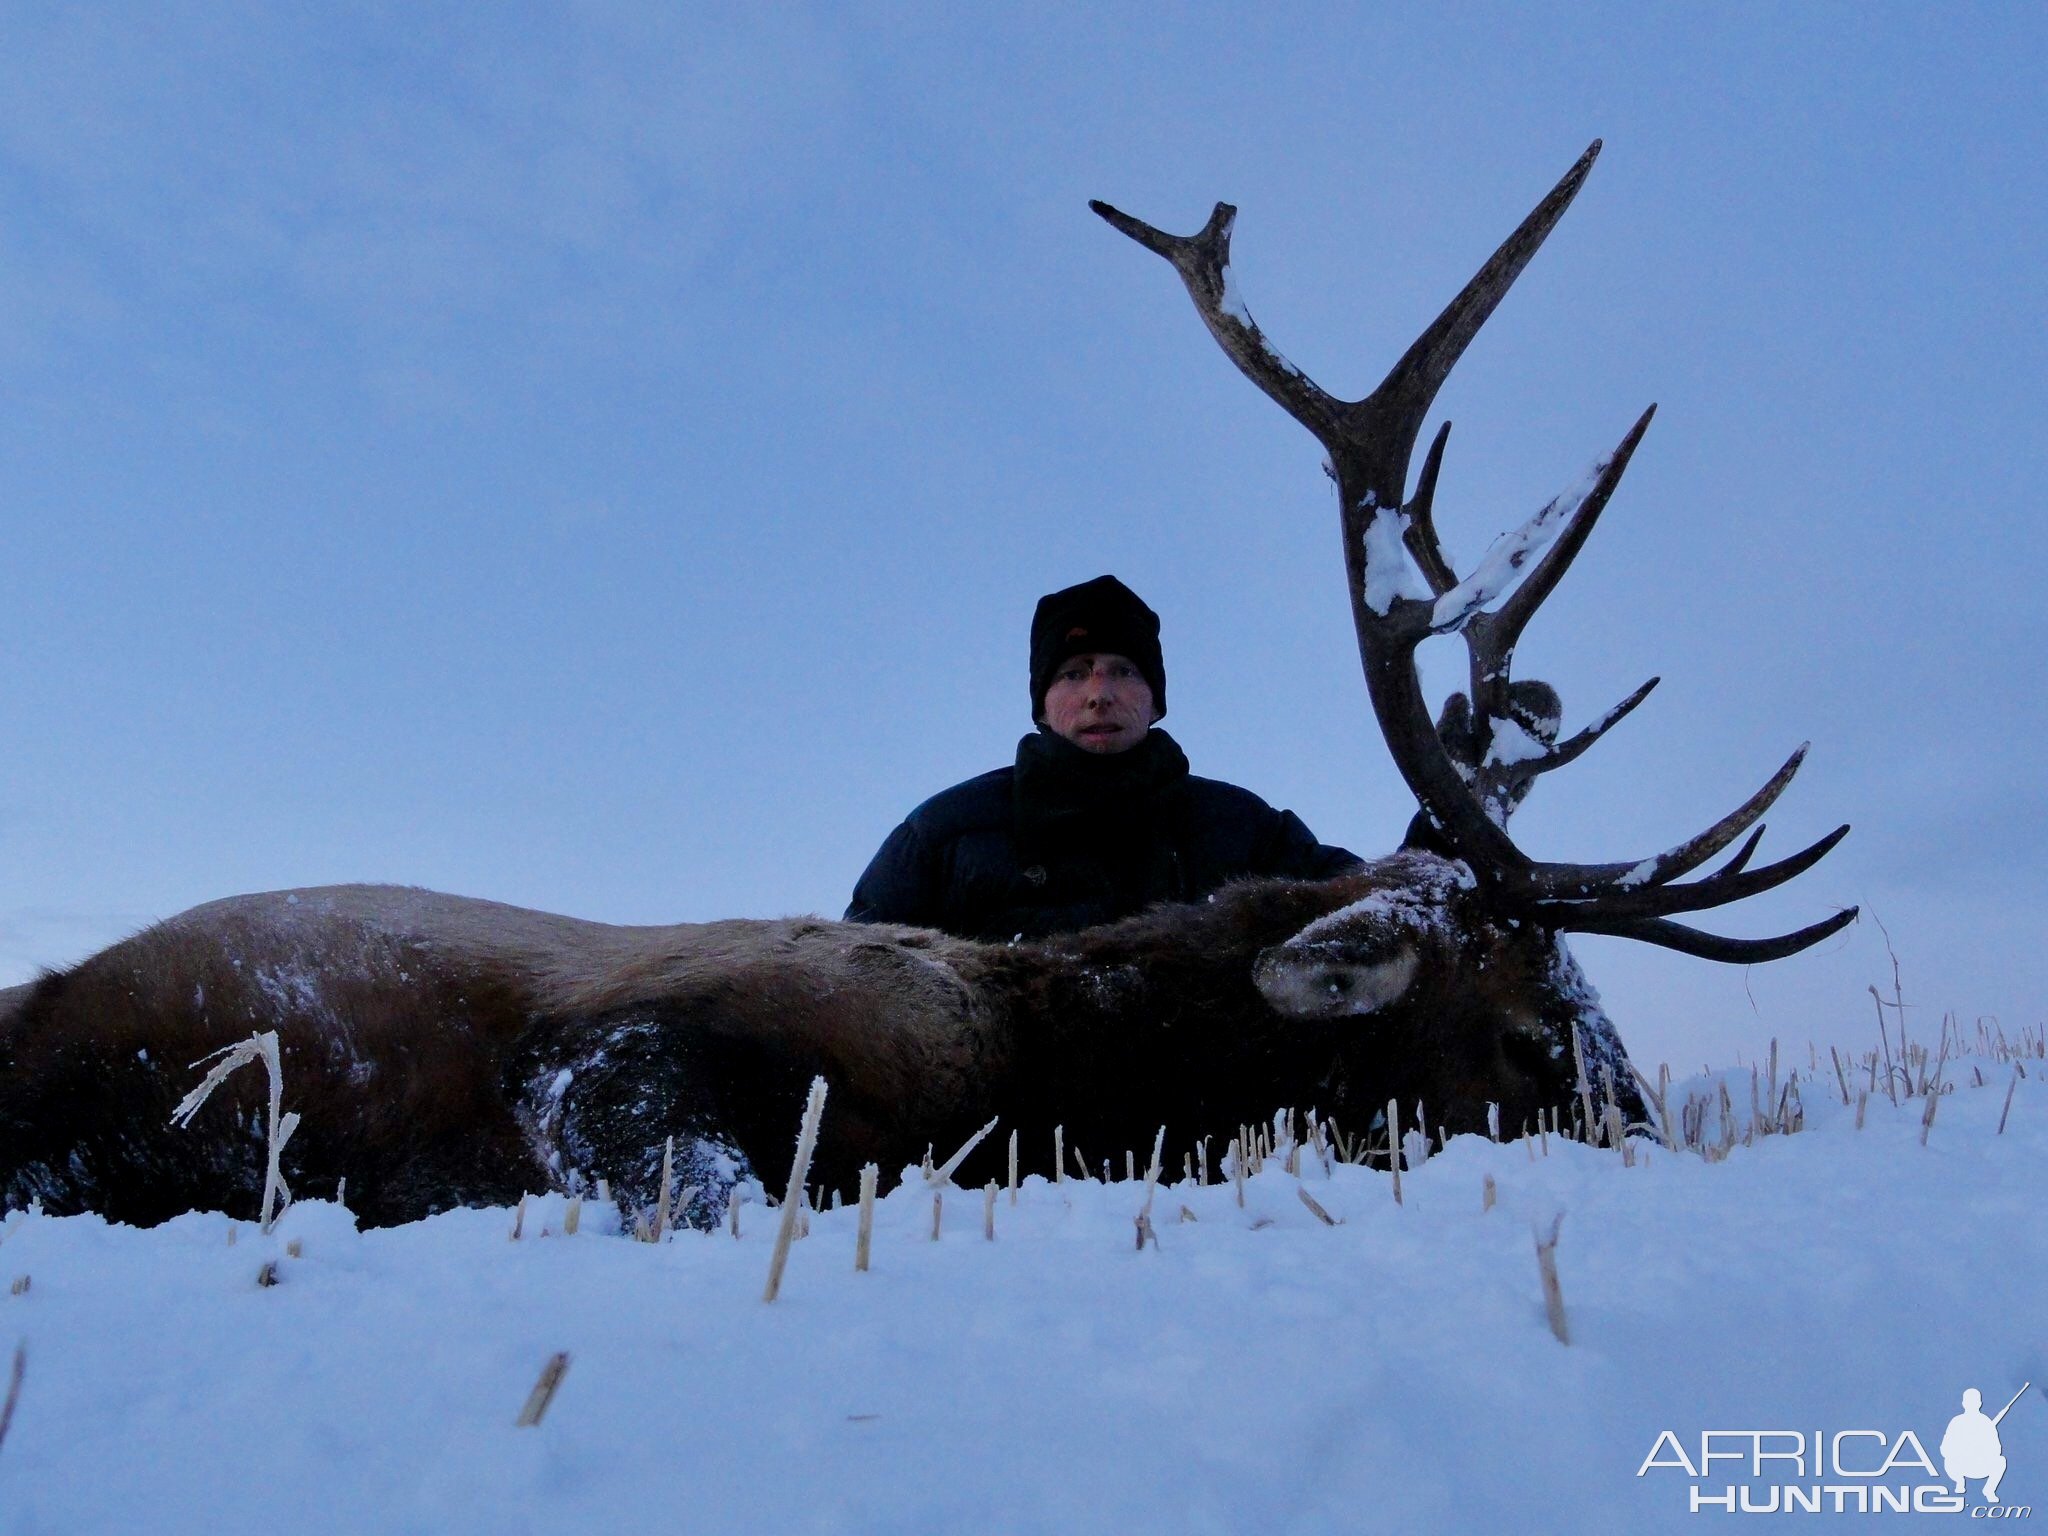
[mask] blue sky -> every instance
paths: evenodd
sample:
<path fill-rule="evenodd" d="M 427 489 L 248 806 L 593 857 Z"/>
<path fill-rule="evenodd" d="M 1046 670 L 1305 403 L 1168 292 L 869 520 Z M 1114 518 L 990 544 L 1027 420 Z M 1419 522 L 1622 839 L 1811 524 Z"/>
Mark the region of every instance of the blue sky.
<path fill-rule="evenodd" d="M 1438 508 L 1448 544 L 1467 564 L 1660 402 L 1658 419 L 1595 538 L 1528 634 L 1519 669 L 1559 685 L 1575 724 L 1656 672 L 1664 686 L 1589 758 L 1544 782 L 1515 827 L 1538 857 L 1639 858 L 1739 802 L 1802 739 L 1815 744 L 1764 845 L 1786 851 L 1847 819 L 1856 832 L 1814 873 L 1721 919 L 1723 932 L 1774 932 L 1857 902 L 1889 928 L 1918 1030 L 1947 1009 L 2032 1024 L 2045 1014 L 2041 617 L 2047 17 L 2034 6 L 1096 8 L 116 5 L 0 13 L 0 983 L 219 894 L 345 880 L 397 880 L 622 922 L 838 910 L 875 844 L 925 794 L 1007 759 L 1028 718 L 1023 636 L 1038 593 L 1113 569 L 1162 611 L 1175 731 L 1199 771 L 1244 783 L 1362 853 L 1391 849 L 1411 809 L 1365 708 L 1318 447 L 1224 362 L 1166 267 L 1092 218 L 1090 196 L 1186 231 L 1220 198 L 1239 204 L 1236 280 L 1269 336 L 1330 390 L 1362 394 L 1593 137 L 1608 147 L 1579 201 L 1453 376 L 1438 409 L 1456 421 Z M 1812 955 L 1742 971 L 1605 939 L 1576 946 L 1639 1055 L 1719 1061 L 1770 1038 L 1864 1041 L 1886 946 L 1869 920 Z"/>

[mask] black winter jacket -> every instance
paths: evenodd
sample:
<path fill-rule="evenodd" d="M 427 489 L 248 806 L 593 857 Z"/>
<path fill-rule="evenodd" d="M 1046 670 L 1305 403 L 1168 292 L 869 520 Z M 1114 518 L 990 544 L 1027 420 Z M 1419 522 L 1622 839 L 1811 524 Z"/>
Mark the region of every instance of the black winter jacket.
<path fill-rule="evenodd" d="M 859 880 L 845 916 L 852 921 L 888 921 L 940 929 L 961 937 L 1000 941 L 1074 931 L 1123 917 L 1157 901 L 1196 901 L 1235 877 L 1258 875 L 1325 879 L 1362 862 L 1347 850 L 1319 844 L 1299 818 L 1234 785 L 1191 775 L 1183 752 L 1165 732 L 1154 729 L 1131 751 L 1106 757 L 1085 752 L 1047 730 L 1021 740 L 1015 765 L 980 775 L 928 799 L 891 833 Z"/>

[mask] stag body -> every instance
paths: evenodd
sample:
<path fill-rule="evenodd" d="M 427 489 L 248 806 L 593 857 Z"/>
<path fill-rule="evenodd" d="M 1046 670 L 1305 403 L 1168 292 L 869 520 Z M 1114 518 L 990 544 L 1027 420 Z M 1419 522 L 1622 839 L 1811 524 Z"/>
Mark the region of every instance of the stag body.
<path fill-rule="evenodd" d="M 1333 881 L 1246 881 L 1195 907 L 1168 907 L 1054 942 L 1009 946 L 955 940 L 923 930 L 802 920 L 620 928 L 403 888 L 354 886 L 235 898 L 191 910 L 32 987 L 6 1022 L 0 1066 L 0 1195 L 148 1223 L 194 1208 L 241 1210 L 258 1197 L 264 1160 L 256 1083 L 177 1131 L 167 1121 L 200 1056 L 262 1028 L 280 1032 L 288 1102 L 304 1119 L 285 1154 L 285 1175 L 302 1194 L 327 1194 L 345 1176 L 351 1207 L 378 1224 L 608 1178 L 628 1202 L 650 1200 L 665 1139 L 675 1136 L 686 1183 L 714 1210 L 733 1179 L 786 1158 L 793 1110 L 814 1073 L 833 1087 L 815 1166 L 822 1183 L 847 1188 L 867 1160 L 891 1173 L 998 1115 L 1046 1157 L 1056 1123 L 1072 1144 L 1100 1156 L 1145 1144 L 1163 1120 L 1177 1148 L 1300 1103 L 1361 1132 L 1392 1096 L 1454 1130 L 1482 1130 L 1491 1100 L 1512 1124 L 1572 1098 L 1570 1026 L 1587 1018 L 1583 984 L 1552 935 L 1487 921 L 1462 866 L 1406 853 Z M 1600 1020 L 1594 1058 L 1624 1076 L 1617 1042 Z"/>

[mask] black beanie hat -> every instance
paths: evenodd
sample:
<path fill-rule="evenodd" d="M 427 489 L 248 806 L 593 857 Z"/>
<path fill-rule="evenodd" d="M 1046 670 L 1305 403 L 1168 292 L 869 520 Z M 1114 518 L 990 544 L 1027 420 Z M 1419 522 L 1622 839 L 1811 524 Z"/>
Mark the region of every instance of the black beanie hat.
<path fill-rule="evenodd" d="M 1164 716 L 1166 705 L 1165 677 L 1159 638 L 1159 618 L 1139 597 L 1113 575 L 1105 575 L 1040 598 L 1032 620 L 1030 642 L 1030 674 L 1032 719 L 1042 718 L 1045 695 L 1060 664 L 1078 654 L 1107 653 L 1125 656 L 1135 665 L 1151 687 L 1156 714 Z"/>

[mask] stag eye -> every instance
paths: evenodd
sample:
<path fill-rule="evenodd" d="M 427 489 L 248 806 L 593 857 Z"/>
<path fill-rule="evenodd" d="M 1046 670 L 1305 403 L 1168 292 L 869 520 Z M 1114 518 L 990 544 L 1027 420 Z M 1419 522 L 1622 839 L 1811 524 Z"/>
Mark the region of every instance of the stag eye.
<path fill-rule="evenodd" d="M 1262 954 L 1253 980 L 1269 1004 L 1285 1015 L 1308 1018 L 1371 1014 L 1404 994 L 1418 971 L 1417 952 L 1405 947 L 1386 957 L 1333 964 L 1327 953 L 1316 955 L 1279 946 Z"/>

